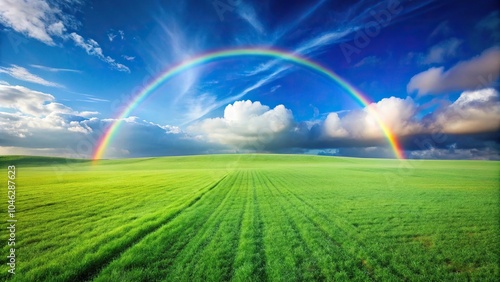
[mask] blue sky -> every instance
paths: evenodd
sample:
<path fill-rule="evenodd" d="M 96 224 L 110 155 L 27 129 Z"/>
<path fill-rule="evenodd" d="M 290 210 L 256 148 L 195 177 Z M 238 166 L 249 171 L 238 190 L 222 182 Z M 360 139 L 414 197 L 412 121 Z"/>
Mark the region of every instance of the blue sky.
<path fill-rule="evenodd" d="M 103 131 L 117 116 L 121 107 L 146 84 L 172 65 L 210 51 L 240 47 L 278 48 L 299 54 L 325 66 L 352 84 L 372 100 L 383 121 L 399 138 L 409 158 L 478 159 L 498 159 L 500 112 L 498 79 L 500 71 L 500 9 L 495 1 L 394 1 L 246 1 L 242 0 L 192 1 L 95 1 L 75 0 L 0 0 L 0 154 L 21 154 L 90 157 Z M 211 63 L 188 70 L 162 85 L 124 121 L 121 129 L 104 156 L 111 158 L 214 153 L 261 152 L 324 154 L 366 157 L 394 157 L 380 129 L 366 110 L 338 85 L 307 69 L 284 61 L 254 57 L 245 57 Z"/>

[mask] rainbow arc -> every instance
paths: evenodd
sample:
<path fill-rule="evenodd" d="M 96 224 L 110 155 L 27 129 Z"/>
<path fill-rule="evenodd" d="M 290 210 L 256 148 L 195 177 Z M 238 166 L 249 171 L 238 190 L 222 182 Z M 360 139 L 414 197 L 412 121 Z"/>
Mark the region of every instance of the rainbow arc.
<path fill-rule="evenodd" d="M 177 75 L 192 68 L 215 61 L 232 58 L 241 57 L 265 57 L 274 58 L 290 62 L 307 68 L 317 72 L 332 80 L 340 86 L 351 96 L 358 102 L 366 108 L 370 115 L 374 117 L 379 127 L 380 127 L 393 150 L 396 158 L 401 159 L 405 158 L 397 137 L 381 119 L 380 116 L 374 108 L 369 105 L 373 102 L 369 98 L 349 83 L 334 72 L 316 62 L 293 53 L 277 49 L 257 48 L 237 48 L 222 50 L 203 54 L 177 64 L 163 71 L 159 76 L 137 93 L 134 96 L 132 100 L 117 116 L 98 141 L 98 145 L 95 150 L 93 156 L 94 160 L 102 159 L 107 149 L 110 145 L 119 130 L 123 119 L 127 117 L 152 93 L 168 80 Z"/>

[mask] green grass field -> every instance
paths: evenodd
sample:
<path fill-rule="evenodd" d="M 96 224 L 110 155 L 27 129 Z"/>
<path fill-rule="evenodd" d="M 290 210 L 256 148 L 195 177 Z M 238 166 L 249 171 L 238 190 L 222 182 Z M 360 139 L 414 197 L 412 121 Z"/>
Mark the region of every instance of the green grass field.
<path fill-rule="evenodd" d="M 500 210 L 499 163 L 491 161 L 412 161 L 404 166 L 397 160 L 383 160 L 292 155 L 210 155 L 204 156 L 114 160 L 102 161 L 92 166 L 91 162 L 50 158 L 24 157 L 0 157 L 3 203 L 0 208 L 4 224 L 0 238 L 2 262 L 0 280 L 21 281 L 348 281 L 497 281 L 500 276 Z M 9 252 L 7 222 L 7 169 L 8 165 L 16 165 L 16 275 L 11 275 L 6 264 Z"/>

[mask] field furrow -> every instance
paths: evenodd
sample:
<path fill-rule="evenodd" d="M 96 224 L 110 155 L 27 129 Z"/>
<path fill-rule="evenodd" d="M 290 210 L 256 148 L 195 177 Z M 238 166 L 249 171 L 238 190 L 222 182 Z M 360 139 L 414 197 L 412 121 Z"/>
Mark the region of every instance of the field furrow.
<path fill-rule="evenodd" d="M 258 173 L 256 177 L 257 181 L 258 195 L 259 203 L 261 204 L 262 214 L 265 232 L 264 235 L 264 244 L 266 256 L 266 266 L 267 278 L 270 280 L 288 281 L 313 280 L 324 280 L 315 258 L 301 236 L 293 221 L 287 214 L 285 210 L 282 206 L 282 196 L 262 174 Z M 293 256 L 287 256 L 286 253 L 293 253 Z"/>
<path fill-rule="evenodd" d="M 183 251 L 178 254 L 176 259 L 173 264 L 171 270 L 166 273 L 165 278 L 169 280 L 196 281 L 214 281 L 229 280 L 232 272 L 231 268 L 235 257 L 238 244 L 240 227 L 245 204 L 247 191 L 245 183 L 247 179 L 245 170 L 232 174 L 236 180 L 232 185 L 233 191 L 229 194 L 228 201 L 222 202 L 218 212 L 214 213 L 206 222 L 198 236 L 193 237 Z"/>
<path fill-rule="evenodd" d="M 66 187 L 65 196 L 60 194 L 49 197 L 44 201 L 55 201 L 54 205 L 48 205 L 46 210 L 42 212 L 32 209 L 23 202 L 19 202 L 19 211 L 27 220 L 19 223 L 19 245 L 31 247 L 20 253 L 20 259 L 34 257 L 20 266 L 20 274 L 28 280 L 45 280 L 49 274 L 52 279 L 65 280 L 84 279 L 91 276 L 115 256 L 132 245 L 146 234 L 154 230 L 171 219 L 183 209 L 195 202 L 199 196 L 214 187 L 216 183 L 209 183 L 200 181 L 198 186 L 190 188 L 179 193 L 176 189 L 169 190 L 160 185 L 149 194 L 142 194 L 132 186 L 131 189 L 115 188 L 106 189 L 108 193 L 115 191 L 118 197 L 102 193 L 102 189 L 83 187 Z M 45 189 L 44 185 L 50 188 L 50 184 L 42 184 L 25 191 L 27 198 L 38 189 L 54 193 L 49 189 Z M 135 201 L 129 200 L 129 205 L 124 206 L 120 196 L 126 194 L 135 196 Z M 83 202 L 81 196 L 76 196 L 81 189 L 87 189 L 89 194 Z M 175 184 L 170 180 L 172 187 L 186 186 L 186 182 L 180 181 Z M 59 263 L 49 263 L 56 257 Z M 99 187 L 104 187 L 106 183 L 104 179 Z M 149 201 L 151 205 L 144 205 Z"/>
<path fill-rule="evenodd" d="M 298 195 L 296 191 L 300 191 L 300 186 L 294 187 L 288 182 L 292 178 L 288 177 L 273 177 L 276 187 L 288 195 L 285 199 L 289 205 L 299 211 L 306 220 L 322 233 L 319 238 L 326 237 L 338 247 L 340 252 L 344 258 L 344 263 L 345 269 L 332 270 L 335 272 L 349 273 L 348 279 L 353 279 L 353 270 L 360 270 L 372 280 L 376 277 L 383 280 L 406 279 L 403 275 L 399 273 L 389 265 L 382 263 L 377 254 L 369 251 L 356 232 L 337 215 L 331 212 L 328 216 Z M 305 236 L 310 238 L 312 236 Z"/>
<path fill-rule="evenodd" d="M 266 278 L 266 271 L 265 267 L 266 261 L 266 257 L 263 239 L 264 228 L 258 205 L 259 201 L 257 197 L 257 190 L 256 175 L 255 171 L 251 171 L 246 185 L 249 190 L 246 203 L 244 217 L 242 221 L 239 243 L 235 260 L 233 265 L 234 273 L 232 280 L 237 281 L 264 281 Z"/>
<path fill-rule="evenodd" d="M 223 210 L 224 204 L 233 201 L 233 197 L 237 190 L 234 182 L 238 179 L 233 175 L 228 175 L 219 185 L 217 189 L 213 189 L 211 193 L 207 193 L 203 199 L 187 209 L 172 221 L 165 225 L 155 232 L 150 234 L 124 253 L 107 267 L 97 276 L 96 281 L 136 281 L 143 276 L 143 270 L 147 268 L 157 277 L 172 277 L 171 273 L 172 269 L 178 266 L 179 260 L 183 261 L 185 255 L 195 253 L 196 249 L 208 234 L 213 231 L 209 228 Z"/>
<path fill-rule="evenodd" d="M 20 169 L 16 198 L 16 276 L 8 277 L 6 271 L 0 272 L 0 281 L 284 281 L 497 281 L 500 276 L 500 199 L 498 162 L 467 162 L 423 161 L 409 174 L 396 180 L 399 186 L 390 186 L 385 174 L 397 175 L 398 161 L 306 156 L 267 155 L 203 156 L 101 161 L 93 166 L 86 162 L 76 162 L 55 174 L 52 165 L 43 165 L 43 158 L 27 158 L 24 168 L 21 156 L 16 164 Z M 2 231 L 0 241 L 7 242 L 7 233 Z M 7 255 L 10 249 L 5 243 L 1 250 Z M 7 213 L 5 205 L 0 208 L 0 213 Z"/>
<path fill-rule="evenodd" d="M 295 221 L 295 225 L 298 226 L 297 230 L 300 230 L 301 236 L 306 243 L 309 249 L 315 251 L 311 255 L 315 257 L 322 272 L 327 279 L 342 280 L 361 280 L 365 281 L 371 279 L 371 269 L 367 269 L 360 259 L 344 249 L 341 242 L 342 238 L 336 237 L 327 231 L 324 225 L 319 224 L 313 218 L 317 217 L 316 211 L 304 211 L 299 207 L 300 203 L 291 200 L 292 194 L 288 189 L 284 188 L 278 179 L 274 178 L 268 182 L 281 196 L 280 206 L 287 210 L 287 216 Z"/>

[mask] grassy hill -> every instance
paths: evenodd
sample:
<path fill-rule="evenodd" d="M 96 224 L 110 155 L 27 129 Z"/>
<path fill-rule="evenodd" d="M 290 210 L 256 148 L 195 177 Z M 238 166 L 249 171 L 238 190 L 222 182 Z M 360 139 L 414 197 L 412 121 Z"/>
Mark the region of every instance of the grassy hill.
<path fill-rule="evenodd" d="M 290 155 L 209 155 L 197 156 L 92 161 L 39 157 L 0 157 L 0 166 L 4 176 L 3 194 L 7 202 L 7 166 L 16 165 L 16 276 L 9 275 L 7 265 L 3 263 L 0 272 L 0 280 L 19 281 L 264 281 L 336 280 L 381 281 L 393 280 L 434 281 L 452 280 L 496 281 L 500 274 L 500 212 L 499 163 L 486 161 L 409 161 Z M 0 241 L 7 242 L 9 231 L 2 227 Z M 0 205 L 0 213 L 7 219 L 7 203 Z M 10 247 L 5 243 L 1 250 L 5 261 Z"/>

